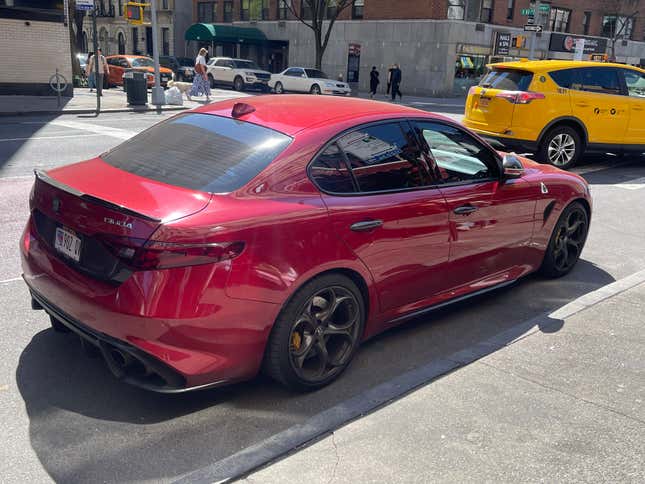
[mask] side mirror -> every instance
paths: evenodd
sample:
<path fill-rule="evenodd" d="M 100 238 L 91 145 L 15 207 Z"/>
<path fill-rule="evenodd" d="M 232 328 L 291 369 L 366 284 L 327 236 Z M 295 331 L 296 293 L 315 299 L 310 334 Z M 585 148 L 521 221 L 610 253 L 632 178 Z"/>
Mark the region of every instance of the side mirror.
<path fill-rule="evenodd" d="M 524 173 L 524 168 L 520 160 L 515 154 L 511 154 L 504 155 L 502 166 L 503 170 L 503 175 L 504 179 L 511 179 L 520 178 Z"/>

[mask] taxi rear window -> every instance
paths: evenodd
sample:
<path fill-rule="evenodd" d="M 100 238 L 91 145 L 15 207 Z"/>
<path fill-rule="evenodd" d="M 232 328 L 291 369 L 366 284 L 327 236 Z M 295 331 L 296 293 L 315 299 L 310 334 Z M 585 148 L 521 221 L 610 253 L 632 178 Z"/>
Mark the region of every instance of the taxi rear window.
<path fill-rule="evenodd" d="M 504 90 L 521 91 L 527 91 L 533 77 L 533 73 L 517 69 L 497 68 L 493 68 L 487 75 L 483 77 L 479 84 L 480 87 Z"/>

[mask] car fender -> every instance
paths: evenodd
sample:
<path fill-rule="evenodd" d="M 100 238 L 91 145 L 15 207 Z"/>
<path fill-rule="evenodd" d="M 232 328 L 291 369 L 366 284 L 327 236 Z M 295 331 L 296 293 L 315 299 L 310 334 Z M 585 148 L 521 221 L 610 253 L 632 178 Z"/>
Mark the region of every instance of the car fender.
<path fill-rule="evenodd" d="M 578 118 L 574 116 L 561 116 L 550 121 L 541 131 L 537 139 L 537 146 L 541 143 L 544 137 L 552 127 L 560 123 L 565 122 L 573 123 L 577 125 L 583 132 L 584 137 L 583 141 L 586 145 L 588 142 L 588 133 L 585 124 Z"/>

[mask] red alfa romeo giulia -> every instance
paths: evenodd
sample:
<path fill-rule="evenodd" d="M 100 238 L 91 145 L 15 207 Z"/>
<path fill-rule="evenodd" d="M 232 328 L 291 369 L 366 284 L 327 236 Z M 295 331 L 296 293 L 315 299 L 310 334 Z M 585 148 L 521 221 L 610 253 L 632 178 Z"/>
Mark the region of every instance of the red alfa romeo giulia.
<path fill-rule="evenodd" d="M 131 384 L 161 392 L 182 392 L 251 378 L 261 369 L 290 388 L 314 389 L 330 383 L 347 367 L 362 341 L 405 320 L 451 302 L 503 286 L 537 270 L 552 278 L 569 273 L 581 254 L 590 223 L 591 201 L 588 185 L 579 176 L 512 155 L 498 153 L 478 137 L 449 119 L 403 106 L 364 100 L 293 95 L 256 97 L 217 103 L 171 117 L 94 159 L 43 172 L 38 171 L 30 199 L 31 214 L 20 244 L 25 281 L 32 295 L 32 306 L 49 313 L 54 330 L 77 333 L 87 350 L 101 353 L 113 375 Z"/>

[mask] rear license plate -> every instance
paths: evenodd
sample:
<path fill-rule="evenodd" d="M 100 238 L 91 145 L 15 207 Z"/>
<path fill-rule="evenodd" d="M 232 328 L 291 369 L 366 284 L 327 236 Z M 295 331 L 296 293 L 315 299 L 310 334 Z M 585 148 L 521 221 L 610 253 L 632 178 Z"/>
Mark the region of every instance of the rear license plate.
<path fill-rule="evenodd" d="M 56 250 L 78 262 L 80 259 L 81 243 L 81 239 L 72 232 L 66 229 L 58 227 L 56 228 L 55 241 L 54 245 Z"/>
<path fill-rule="evenodd" d="M 490 98 L 482 97 L 479 100 L 479 107 L 485 108 L 488 107 L 488 106 L 490 102 Z"/>

